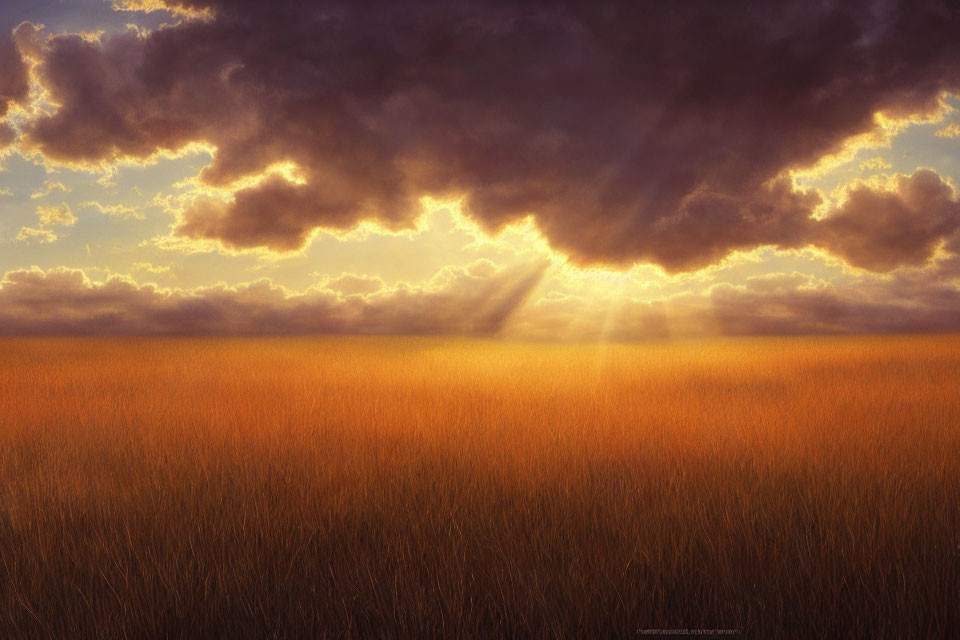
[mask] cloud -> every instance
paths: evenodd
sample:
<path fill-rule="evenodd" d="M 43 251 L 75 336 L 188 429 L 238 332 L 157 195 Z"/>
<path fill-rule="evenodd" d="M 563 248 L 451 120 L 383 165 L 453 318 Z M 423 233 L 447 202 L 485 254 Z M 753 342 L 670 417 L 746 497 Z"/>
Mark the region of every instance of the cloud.
<path fill-rule="evenodd" d="M 58 234 L 50 227 L 72 226 L 78 221 L 68 204 L 62 203 L 58 205 L 38 206 L 35 211 L 38 228 L 23 226 L 16 236 L 16 241 L 30 244 L 49 244 L 55 242 L 58 238 Z"/>
<path fill-rule="evenodd" d="M 131 270 L 135 272 L 145 272 L 152 275 L 171 274 L 176 270 L 180 270 L 174 264 L 160 265 L 155 265 L 149 262 L 138 262 L 131 265 Z"/>
<path fill-rule="evenodd" d="M 9 104 L 21 102 L 28 96 L 29 88 L 27 69 L 22 57 L 9 32 L 5 33 L 0 32 L 0 120 L 6 116 L 9 109 Z M 3 132 L 0 132 L 0 145 L 2 145 Z"/>
<path fill-rule="evenodd" d="M 16 139 L 16 131 L 8 124 L 6 122 L 0 121 L 0 152 L 4 151 L 14 143 Z"/>
<path fill-rule="evenodd" d="M 47 244 L 55 242 L 58 238 L 57 234 L 51 229 L 40 228 L 22 227 L 15 239 L 19 242 L 31 244 Z"/>
<path fill-rule="evenodd" d="M 35 213 L 40 227 L 45 228 L 55 226 L 72 226 L 76 223 L 77 219 L 68 205 L 62 202 L 60 205 L 37 206 Z"/>
<path fill-rule="evenodd" d="M 845 202 L 827 218 L 815 223 L 815 244 L 846 260 L 851 265 L 875 271 L 887 271 L 897 267 L 921 265 L 929 260 L 940 243 L 960 231 L 960 203 L 956 199 L 950 186 L 944 182 L 938 174 L 930 170 L 919 170 L 911 176 L 897 176 L 894 189 L 877 191 L 862 184 L 851 189 Z"/>
<path fill-rule="evenodd" d="M 861 170 L 878 170 L 889 169 L 892 165 L 879 155 L 875 157 L 869 158 L 862 161 L 858 165 Z"/>
<path fill-rule="evenodd" d="M 947 138 L 955 138 L 960 137 L 960 123 L 955 122 L 944 128 L 935 132 L 935 136 Z"/>
<path fill-rule="evenodd" d="M 10 34 L 0 31 L 0 153 L 15 142 L 17 134 L 15 130 L 5 119 L 8 114 L 11 104 L 22 102 L 27 98 L 29 91 L 27 68 Z"/>
<path fill-rule="evenodd" d="M 718 283 L 698 292 L 685 292 L 647 301 L 610 293 L 567 294 L 556 291 L 535 295 L 544 272 L 543 263 L 504 268 L 482 259 L 465 266 L 447 266 L 425 283 L 388 286 L 377 278 L 348 274 L 297 294 L 264 280 L 229 288 L 223 285 L 193 289 L 166 289 L 114 274 L 104 282 L 90 281 L 81 270 L 61 268 L 44 271 L 37 268 L 8 272 L 0 283 L 0 335 L 273 335 L 354 334 L 493 335 L 515 339 L 613 341 L 712 336 L 956 332 L 960 308 L 960 258 L 949 258 L 922 269 L 900 270 L 886 277 L 866 274 L 830 283 L 802 273 L 773 273 L 749 278 L 742 284 Z M 145 264 L 136 269 L 156 274 L 166 270 Z"/>
<path fill-rule="evenodd" d="M 130 207 L 121 204 L 105 205 L 99 202 L 93 201 L 87 201 L 80 204 L 80 207 L 96 209 L 101 214 L 123 219 L 145 219 L 145 214 L 138 208 Z"/>
<path fill-rule="evenodd" d="M 340 292 L 344 295 L 365 295 L 377 292 L 385 288 L 385 283 L 381 278 L 362 275 L 346 273 L 326 283 L 325 287 L 331 290 Z"/>
<path fill-rule="evenodd" d="M 330 288 L 311 289 L 301 294 L 292 294 L 264 279 L 234 288 L 221 286 L 190 290 L 160 289 L 152 285 L 140 285 L 127 278 L 115 276 L 102 283 L 91 282 L 81 270 L 63 268 L 44 271 L 37 268 L 7 272 L 0 287 L 0 335 L 239 335 L 345 333 L 372 334 L 496 334 L 541 278 L 543 265 L 511 269 L 499 268 L 480 262 L 464 267 L 447 267 L 422 286 L 402 285 L 366 295 L 344 295 Z"/>
<path fill-rule="evenodd" d="M 464 197 L 464 210 L 490 229 L 532 213 L 551 245 L 579 261 L 607 263 L 651 262 L 675 272 L 713 264 L 731 252 L 761 245 L 800 247 L 813 240 L 868 269 L 914 263 L 928 253 L 938 222 L 898 248 L 861 223 L 867 196 L 856 195 L 821 236 L 809 217 L 821 196 L 795 187 L 786 174 L 842 150 L 849 139 L 878 129 L 877 112 L 894 119 L 933 113 L 943 92 L 960 89 L 960 15 L 954 5 L 931 0 L 643 3 L 490 2 L 228 2 L 224 0 L 168 0 L 164 5 L 200 17 L 149 32 L 109 34 L 95 42 L 70 34 L 39 38 L 29 25 L 17 30 L 39 59 L 36 76 L 57 108 L 25 122 L 22 145 L 55 161 L 100 163 L 154 155 L 203 140 L 216 149 L 212 163 L 200 175 L 202 185 L 227 188 L 227 197 L 203 196 L 185 210 L 176 232 L 189 238 L 216 240 L 235 248 L 299 249 L 318 227 L 345 229 L 370 219 L 395 229 L 413 225 L 421 196 Z M 912 203 L 879 196 L 885 225 L 916 213 Z M 279 164 L 295 167 L 297 178 L 267 170 Z M 861 251 L 853 234 L 881 254 L 872 258 Z"/>
<path fill-rule="evenodd" d="M 955 286 L 927 278 L 899 278 L 891 282 L 870 280 L 847 286 L 815 281 L 806 276 L 776 274 L 757 278 L 741 286 L 725 284 L 713 288 L 711 295 L 712 313 L 721 333 L 728 335 L 851 334 L 941 332 L 957 332 L 960 315 L 960 291 Z M 911 280 L 913 285 L 904 287 Z"/>
<path fill-rule="evenodd" d="M 504 332 L 508 337 L 554 340 L 625 341 L 679 337 L 842 334 L 887 334 L 894 333 L 957 332 L 960 315 L 960 289 L 943 279 L 942 266 L 899 273 L 889 278 L 867 275 L 845 282 L 826 282 L 801 273 L 775 273 L 749 278 L 744 284 L 718 283 L 701 293 L 686 292 L 656 300 L 638 300 L 614 296 L 604 299 L 552 293 L 530 303 L 516 313 Z M 954 264 L 954 276 L 960 275 L 960 265 Z"/>
<path fill-rule="evenodd" d="M 43 198 L 51 194 L 55 191 L 60 191 L 66 193 L 70 192 L 70 189 L 60 182 L 56 182 L 48 180 L 44 181 L 44 182 L 41 190 L 30 195 L 30 199 L 38 199 Z"/>

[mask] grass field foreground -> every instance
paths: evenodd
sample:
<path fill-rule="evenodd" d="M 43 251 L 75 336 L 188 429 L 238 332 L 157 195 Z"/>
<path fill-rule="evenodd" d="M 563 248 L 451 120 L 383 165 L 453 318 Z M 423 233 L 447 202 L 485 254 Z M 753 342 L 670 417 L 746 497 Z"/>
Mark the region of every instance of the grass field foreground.
<path fill-rule="evenodd" d="M 513 344 L 490 341 L 368 338 L 220 340 L 58 339 L 0 340 L 0 625 L 5 637 L 346 637 L 633 636 L 639 628 L 737 629 L 746 637 L 948 637 L 960 627 L 960 338 L 948 337 L 765 339 L 593 346 Z"/>

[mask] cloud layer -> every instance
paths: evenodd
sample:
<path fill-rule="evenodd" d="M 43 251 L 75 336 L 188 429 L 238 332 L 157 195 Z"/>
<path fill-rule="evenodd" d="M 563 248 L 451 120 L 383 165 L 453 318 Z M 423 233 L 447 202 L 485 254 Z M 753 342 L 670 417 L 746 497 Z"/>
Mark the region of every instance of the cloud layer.
<path fill-rule="evenodd" d="M 0 283 L 0 335 L 289 335 L 327 333 L 350 334 L 496 334 L 540 280 L 543 265 L 516 269 L 499 269 L 488 261 L 478 261 L 466 267 L 447 267 L 422 286 L 379 287 L 366 295 L 352 294 L 346 280 L 299 294 L 291 294 L 265 280 L 233 288 L 222 286 L 189 290 L 164 290 L 116 276 L 103 283 L 89 281 L 81 270 L 59 268 L 46 271 L 35 269 L 8 272 Z"/>
<path fill-rule="evenodd" d="M 613 298 L 605 303 L 566 294 L 531 297 L 544 272 L 542 264 L 506 269 L 481 260 L 464 267 L 447 267 L 423 285 L 387 287 L 379 279 L 347 274 L 303 293 L 291 293 L 264 280 L 236 287 L 217 286 L 191 290 L 161 289 L 116 276 L 101 283 L 90 281 L 82 271 L 62 268 L 43 271 L 37 268 L 6 273 L 0 285 L 0 335 L 290 335 L 313 334 L 443 334 L 497 336 L 525 339 L 630 340 L 684 336 L 942 332 L 955 332 L 960 311 L 960 290 L 943 280 L 960 275 L 960 261 L 946 263 L 937 269 L 906 271 L 884 280 L 869 277 L 839 286 L 798 273 L 757 276 L 742 285 L 718 284 L 699 294 L 687 293 L 652 302 Z"/>
<path fill-rule="evenodd" d="M 25 123 L 21 145 L 60 162 L 110 162 L 122 157 L 140 158 L 200 141 L 216 146 L 214 161 L 200 175 L 205 185 L 235 187 L 229 200 L 201 199 L 186 210 L 177 232 L 187 237 L 216 239 L 234 247 L 300 248 L 316 227 L 347 228 L 368 218 L 396 228 L 412 225 L 421 195 L 465 197 L 465 211 L 491 229 L 531 213 L 553 246 L 582 261 L 612 263 L 651 262 L 675 272 L 713 264 L 733 250 L 771 244 L 786 248 L 816 244 L 862 268 L 880 270 L 920 263 L 957 227 L 955 201 L 936 176 L 922 173 L 901 183 L 894 194 L 857 190 L 827 223 L 810 218 L 821 196 L 796 189 L 786 173 L 840 150 L 850 137 L 875 130 L 877 111 L 894 118 L 932 113 L 942 92 L 960 89 L 960 14 L 954 4 L 931 0 L 735 2 L 609 2 L 575 3 L 500 1 L 441 3 L 170 0 L 166 4 L 207 14 L 142 36 L 129 32 L 92 41 L 70 34 L 41 39 L 29 24 L 16 31 L 21 53 L 37 58 L 36 77 L 58 109 Z M 23 90 L 16 71 L 0 81 L 0 106 Z M 0 42 L 0 57 L 11 58 L 10 45 Z M 281 164 L 292 172 L 267 171 Z"/>
<path fill-rule="evenodd" d="M 687 293 L 652 302 L 613 299 L 606 306 L 575 296 L 546 296 L 518 311 L 505 330 L 506 334 L 522 338 L 629 341 L 640 339 L 677 337 L 840 334 L 957 333 L 960 314 L 960 291 L 949 282 L 949 274 L 934 269 L 900 273 L 889 279 L 866 277 L 841 284 L 827 282 L 799 273 L 776 273 L 749 278 L 744 284 L 719 283 L 702 293 Z M 953 279 L 960 275 L 960 261 L 950 266 Z"/>

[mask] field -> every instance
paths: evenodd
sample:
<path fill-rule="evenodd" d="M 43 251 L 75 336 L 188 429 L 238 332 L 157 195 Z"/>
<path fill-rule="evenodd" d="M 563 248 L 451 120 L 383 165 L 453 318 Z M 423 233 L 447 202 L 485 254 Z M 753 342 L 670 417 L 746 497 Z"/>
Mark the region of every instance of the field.
<path fill-rule="evenodd" d="M 0 635 L 13 638 L 228 637 L 630 637 L 654 629 L 738 630 L 741 637 L 946 638 L 960 629 L 960 337 L 765 339 L 593 346 L 516 344 L 471 340 L 362 338 L 222 340 L 58 339 L 0 340 Z"/>

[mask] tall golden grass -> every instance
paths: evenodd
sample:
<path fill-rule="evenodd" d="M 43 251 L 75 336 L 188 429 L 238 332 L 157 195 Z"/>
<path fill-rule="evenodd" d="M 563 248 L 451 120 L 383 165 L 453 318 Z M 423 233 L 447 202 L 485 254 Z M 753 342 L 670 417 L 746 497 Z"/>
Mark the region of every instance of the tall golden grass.
<path fill-rule="evenodd" d="M 532 345 L 442 339 L 74 340 L 0 340 L 0 634 L 4 637 L 491 637 L 629 637 L 648 629 L 737 629 L 746 637 L 947 638 L 960 630 L 960 344 L 955 336 L 847 339 L 767 339 L 616 346 Z"/>

